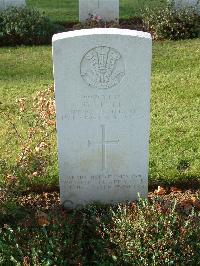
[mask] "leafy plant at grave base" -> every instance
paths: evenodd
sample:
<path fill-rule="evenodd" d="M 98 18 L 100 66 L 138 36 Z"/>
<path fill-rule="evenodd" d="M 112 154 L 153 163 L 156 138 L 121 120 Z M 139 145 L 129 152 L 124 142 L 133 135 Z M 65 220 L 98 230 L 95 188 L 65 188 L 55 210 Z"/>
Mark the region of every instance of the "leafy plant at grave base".
<path fill-rule="evenodd" d="M 10 222 L 21 219 L 26 215 L 27 215 L 27 213 L 23 208 L 23 207 L 18 205 L 17 200 L 17 194 L 12 191 L 6 191 L 6 196 L 5 194 L 3 195 L 4 197 L 3 202 L 0 203 L 0 214 L 1 212 L 0 219 L 0 224 L 3 224 L 9 221 Z M 3 192 L 1 191 L 1 194 L 5 192 Z M 1 196 L 2 198 L 2 195 Z"/>
<path fill-rule="evenodd" d="M 128 210 L 124 205 L 119 205 L 117 211 L 113 213 L 112 219 L 113 225 L 110 229 L 105 231 L 110 235 L 110 242 L 115 246 L 114 255 L 116 257 L 117 265 L 198 265 L 200 257 L 198 250 L 200 246 L 200 226 L 200 217 L 199 213 L 192 210 L 188 215 L 180 214 L 176 209 L 176 202 L 172 203 L 166 202 L 165 204 L 158 198 L 151 204 L 140 200 L 138 205 L 133 204 Z"/>
<path fill-rule="evenodd" d="M 140 200 L 137 204 L 133 202 L 129 204 L 120 204 L 111 207 L 107 206 L 91 205 L 82 210 L 76 210 L 69 212 L 62 210 L 46 215 L 46 222 L 41 223 L 37 218 L 28 217 L 26 223 L 24 221 L 12 226 L 6 223 L 1 229 L 0 240 L 0 263 L 4 265 L 18 265 L 64 265 L 199 265 L 200 253 L 199 255 L 200 241 L 200 214 L 197 210 L 192 208 L 187 212 L 181 211 L 175 202 L 162 202 L 162 198 L 158 197 L 151 201 Z"/>
<path fill-rule="evenodd" d="M 105 250 L 103 248 L 105 247 L 104 238 L 100 237 L 101 233 L 101 225 L 98 216 L 98 212 L 93 206 L 87 210 L 81 211 L 74 211 L 70 213 L 66 213 L 65 211 L 60 211 L 53 215 L 48 215 L 49 222 L 45 224 L 38 224 L 37 219 L 29 227 L 16 225 L 11 228 L 8 224 L 5 224 L 1 230 L 3 232 L 0 237 L 0 253 L 1 255 L 0 262 L 5 264 L 14 261 L 17 263 L 21 263 L 25 260 L 34 265 L 60 265 L 81 265 L 85 263 L 84 265 L 88 265 L 87 263 L 92 260 L 94 253 L 97 258 L 103 256 Z M 90 256 L 88 252 L 91 252 Z"/>
<path fill-rule="evenodd" d="M 16 160 L 11 165 L 6 162 L 6 160 L 2 160 L 1 163 L 3 166 L 0 173 L 4 178 L 4 183 L 11 189 L 23 187 L 36 185 L 40 183 L 47 184 L 48 182 L 46 179 L 48 175 L 49 180 L 57 174 L 57 168 L 55 132 L 55 111 L 54 88 L 52 86 L 47 89 L 39 92 L 31 99 L 31 103 L 24 98 L 20 98 L 16 103 L 19 112 L 14 115 L 18 117 L 19 124 L 14 123 L 8 112 L 4 111 L 4 115 L 9 119 L 14 130 L 10 130 L 10 135 L 14 134 L 19 143 L 19 148 Z M 26 129 L 25 133 L 20 133 L 20 122 L 22 127 Z"/>
<path fill-rule="evenodd" d="M 23 44 L 27 45 L 34 44 L 47 44 L 51 43 L 52 35 L 57 32 L 64 31 L 64 27 L 55 24 L 35 10 L 24 7 L 19 8 L 15 7 L 12 7 L 5 10 L 0 11 L 0 46 L 9 45 L 18 45 Z"/>
<path fill-rule="evenodd" d="M 174 40 L 183 39 L 196 38 L 200 37 L 200 16 L 196 8 L 186 8 L 175 10 L 170 4 L 166 8 L 162 9 L 156 9 L 152 10 L 148 9 L 144 10 L 142 15 L 144 23 L 144 28 L 148 31 L 152 33 L 154 39 L 167 39 Z"/>

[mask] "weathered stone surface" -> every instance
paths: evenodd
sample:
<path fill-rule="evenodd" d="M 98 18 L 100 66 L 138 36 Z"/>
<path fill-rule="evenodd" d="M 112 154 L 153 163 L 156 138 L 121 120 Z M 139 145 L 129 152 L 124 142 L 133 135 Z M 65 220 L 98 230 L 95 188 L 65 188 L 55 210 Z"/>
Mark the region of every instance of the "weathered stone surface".
<path fill-rule="evenodd" d="M 79 0 L 79 21 L 84 21 L 90 17 L 91 15 L 95 16 L 99 16 L 105 21 L 109 21 L 118 20 L 119 18 L 119 0 Z"/>
<path fill-rule="evenodd" d="M 61 201 L 65 206 L 70 208 L 96 201 L 104 203 L 112 203 L 136 199 L 139 192 L 142 197 L 147 196 L 148 184 L 148 155 L 150 100 L 150 76 L 152 44 L 150 34 L 136 31 L 116 29 L 90 29 L 57 34 L 53 38 L 53 52 L 56 104 L 60 183 Z"/>

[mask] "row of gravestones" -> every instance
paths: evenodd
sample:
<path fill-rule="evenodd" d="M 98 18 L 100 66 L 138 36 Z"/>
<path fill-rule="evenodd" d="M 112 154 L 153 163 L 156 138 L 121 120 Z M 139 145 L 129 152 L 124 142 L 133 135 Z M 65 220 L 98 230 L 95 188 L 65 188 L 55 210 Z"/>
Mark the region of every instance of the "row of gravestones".
<path fill-rule="evenodd" d="M 57 135 L 60 184 L 61 203 L 67 208 L 73 208 L 93 202 L 112 203 L 135 200 L 139 196 L 146 197 L 148 190 L 148 156 L 150 120 L 150 84 L 152 49 L 152 41 L 149 33 L 123 29 L 107 28 L 90 29 L 60 33 L 53 36 L 53 63 L 55 86 Z"/>
<path fill-rule="evenodd" d="M 107 21 L 118 20 L 119 18 L 119 0 L 79 0 L 79 19 L 80 21 L 84 21 L 92 16 L 93 17 L 97 16 L 97 18 L 101 18 L 102 20 Z M 194 6 L 200 6 L 200 2 L 199 0 L 168 0 L 168 2 L 172 2 L 173 1 L 174 5 L 175 8 L 178 9 L 182 7 Z M 4 9 L 10 6 L 22 6 L 26 5 L 25 0 L 0 0 L 0 9 Z"/>
<path fill-rule="evenodd" d="M 91 202 L 113 203 L 136 200 L 139 196 L 146 197 L 148 192 L 149 139 L 150 125 L 150 85 L 152 50 L 152 39 L 149 33 L 123 29 L 90 29 L 61 33 L 53 36 L 53 55 L 56 107 L 56 116 L 59 170 L 61 203 L 66 208 L 82 207 Z M 99 0 L 92 1 L 80 0 L 80 9 L 85 11 L 85 19 L 88 13 L 89 3 L 97 4 L 97 10 L 94 5 L 89 12 L 96 11 L 100 15 L 99 9 L 105 15 L 107 11 L 111 10 L 114 17 L 119 14 L 119 2 L 114 0 L 107 1 Z M 110 9 L 106 9 L 107 2 Z"/>
<path fill-rule="evenodd" d="M 80 21 L 84 21 L 90 17 L 92 15 L 93 17 L 98 16 L 103 19 L 101 20 L 107 21 L 118 20 L 119 18 L 119 0 L 79 0 L 79 19 Z M 198 0 L 168 0 L 169 4 L 171 2 L 175 9 L 178 9 L 186 7 L 195 7 L 200 6 L 200 1 Z"/>

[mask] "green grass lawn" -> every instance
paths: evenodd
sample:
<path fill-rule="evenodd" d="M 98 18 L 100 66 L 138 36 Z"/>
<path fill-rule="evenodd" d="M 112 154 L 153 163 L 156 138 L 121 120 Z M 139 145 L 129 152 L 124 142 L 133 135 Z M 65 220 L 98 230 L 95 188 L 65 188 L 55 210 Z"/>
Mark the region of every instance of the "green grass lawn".
<path fill-rule="evenodd" d="M 34 193 L 22 194 L 11 185 L 7 190 L 2 189 L 0 195 L 0 265 L 127 265 L 199 265 L 200 229 L 200 202 L 199 191 L 182 193 L 171 193 L 163 196 L 149 194 L 149 200 L 111 206 L 92 205 L 82 210 L 67 211 L 60 208 L 59 194 L 55 192 L 38 194 Z M 189 181 L 194 178 L 200 181 L 200 135 L 199 131 L 200 119 L 199 109 L 200 103 L 200 55 L 199 51 L 200 39 L 195 40 L 154 42 L 153 49 L 151 104 L 150 172 L 149 170 L 150 183 L 168 182 L 174 184 L 178 181 Z M 27 129 L 27 123 L 18 119 L 16 100 L 20 98 L 26 98 L 31 105 L 34 94 L 39 91 L 43 91 L 53 83 L 51 52 L 51 46 L 23 47 L 15 47 L 0 48 L 0 182 L 6 173 L 4 164 L 6 160 L 10 169 L 19 154 L 19 138 L 16 133 L 16 129 L 23 136 Z M 53 176 L 51 171 L 57 167 L 56 148 L 53 157 L 56 165 L 50 165 L 48 175 L 42 180 L 43 184 L 58 183 L 58 171 Z M 24 116 L 30 125 L 33 120 L 31 109 L 25 109 Z M 52 138 L 55 143 L 55 133 Z"/>
<path fill-rule="evenodd" d="M 150 183 L 156 183 L 159 181 L 163 181 L 171 183 L 182 180 L 200 179 L 200 136 L 199 132 L 200 118 L 199 112 L 200 86 L 200 71 L 199 67 L 200 55 L 199 51 L 200 39 L 174 42 L 168 41 L 154 43 L 153 50 L 152 82 L 151 105 L 151 127 L 150 150 L 150 172 L 149 170 Z M 0 48 L 0 108 L 7 110 L 10 114 L 15 119 L 15 103 L 17 98 L 25 97 L 29 99 L 37 91 L 45 89 L 49 85 L 53 83 L 51 53 L 51 46 L 43 46 L 41 47 L 32 47 Z M 0 134 L 0 149 L 1 159 L 8 158 L 8 161 L 16 158 L 18 150 L 18 143 L 15 134 L 9 134 L 10 126 L 8 117 L 1 115 L 0 118 L 1 127 Z M 19 129 L 23 131 L 23 124 Z M 58 173 L 57 176 L 55 182 L 58 182 Z M 45 181 L 48 183 L 48 176 Z M 20 122 L 16 120 L 16 125 Z"/>
<path fill-rule="evenodd" d="M 78 20 L 78 4 L 79 0 L 26 0 L 27 4 L 32 7 L 36 8 L 40 11 L 45 13 L 45 15 L 52 19 L 52 20 L 57 22 L 76 21 Z M 167 0 L 120 0 L 120 18 L 129 18 L 140 14 L 140 9 L 146 7 L 154 8 L 156 6 L 165 5 L 166 1 Z"/>

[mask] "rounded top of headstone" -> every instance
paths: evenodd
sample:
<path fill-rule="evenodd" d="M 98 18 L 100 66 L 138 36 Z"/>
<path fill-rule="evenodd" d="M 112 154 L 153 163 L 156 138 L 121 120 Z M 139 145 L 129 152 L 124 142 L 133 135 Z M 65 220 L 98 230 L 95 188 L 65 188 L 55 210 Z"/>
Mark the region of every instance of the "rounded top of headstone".
<path fill-rule="evenodd" d="M 92 29 L 83 29 L 79 30 L 71 31 L 55 34 L 53 36 L 52 40 L 53 42 L 64 39 L 69 38 L 85 36 L 92 35 L 115 35 L 128 36 L 142 38 L 149 39 L 151 40 L 152 38 L 150 33 L 141 31 L 131 30 L 127 29 L 109 28 L 94 28 Z"/>

